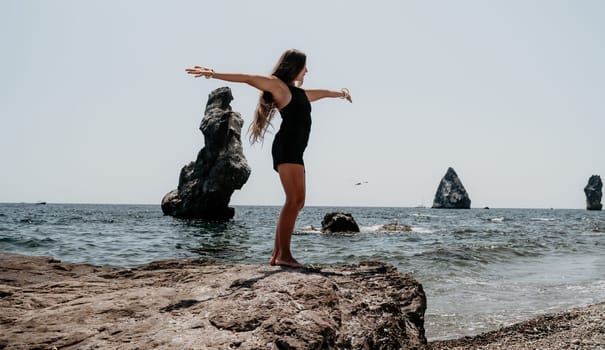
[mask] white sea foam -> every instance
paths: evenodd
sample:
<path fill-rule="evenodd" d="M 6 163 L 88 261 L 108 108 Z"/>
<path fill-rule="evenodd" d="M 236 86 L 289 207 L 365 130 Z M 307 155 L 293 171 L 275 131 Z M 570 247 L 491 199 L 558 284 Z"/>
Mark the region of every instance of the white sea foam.
<path fill-rule="evenodd" d="M 504 217 L 498 217 L 490 219 L 490 221 L 495 222 L 503 222 L 505 220 Z"/>
<path fill-rule="evenodd" d="M 360 232 L 363 233 L 375 233 L 380 231 L 383 227 L 383 225 L 375 225 L 371 226 L 360 226 Z"/>
<path fill-rule="evenodd" d="M 440 216 L 427 214 L 415 213 L 413 213 L 409 215 L 411 216 L 425 218 L 436 218 Z"/>
<path fill-rule="evenodd" d="M 428 234 L 436 232 L 435 231 L 435 230 L 424 227 L 412 227 L 412 232 L 420 233 L 424 234 Z"/>
<path fill-rule="evenodd" d="M 456 282 L 461 284 L 468 285 L 479 285 L 486 286 L 491 284 L 486 281 L 475 277 L 467 276 L 463 276 L 456 278 Z M 481 298 L 478 299 L 481 300 Z"/>
<path fill-rule="evenodd" d="M 306 226 L 296 229 L 296 233 L 305 234 L 314 234 L 321 233 L 321 229 L 313 226 L 314 225 L 309 225 L 311 226 Z"/>

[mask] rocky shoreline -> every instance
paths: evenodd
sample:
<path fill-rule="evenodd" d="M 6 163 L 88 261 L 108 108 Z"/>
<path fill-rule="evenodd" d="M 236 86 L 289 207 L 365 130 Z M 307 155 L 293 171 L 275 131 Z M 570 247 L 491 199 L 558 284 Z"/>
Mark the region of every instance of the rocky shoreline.
<path fill-rule="evenodd" d="M 171 260 L 155 262 L 132 269 L 122 269 L 63 263 L 55 259 L 0 253 L 0 349 L 86 349 L 109 348 L 132 349 L 328 349 L 332 348 L 369 349 L 605 349 L 605 302 L 564 312 L 544 315 L 508 327 L 474 336 L 451 340 L 426 342 L 424 335 L 424 315 L 426 300 L 422 286 L 411 277 L 386 264 L 370 262 L 347 266 L 324 266 L 320 268 L 294 269 L 256 265 L 227 264 L 204 260 Z"/>
<path fill-rule="evenodd" d="M 428 348 L 432 350 L 459 349 L 488 349 L 492 350 L 499 349 L 523 350 L 536 349 L 605 349 L 605 302 L 577 308 L 563 312 L 542 315 L 507 327 L 473 336 L 450 340 L 429 342 Z"/>
<path fill-rule="evenodd" d="M 171 260 L 155 262 L 132 269 L 120 269 L 78 264 L 69 264 L 50 258 L 0 254 L 0 349 L 314 349 L 344 348 L 355 349 L 405 349 L 424 348 L 426 344 L 423 325 L 426 300 L 422 286 L 411 277 L 388 265 L 370 262 L 357 265 L 299 269 L 266 266 L 219 263 L 206 260 Z"/>

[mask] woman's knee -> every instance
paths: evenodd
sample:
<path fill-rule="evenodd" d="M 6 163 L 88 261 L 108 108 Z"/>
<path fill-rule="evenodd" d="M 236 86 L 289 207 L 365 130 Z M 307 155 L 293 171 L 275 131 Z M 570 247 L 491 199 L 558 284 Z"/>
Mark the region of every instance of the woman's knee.
<path fill-rule="evenodd" d="M 292 210 L 296 210 L 299 211 L 304 207 L 305 201 L 305 197 L 303 196 L 298 195 L 294 196 L 287 196 L 285 206 Z"/>

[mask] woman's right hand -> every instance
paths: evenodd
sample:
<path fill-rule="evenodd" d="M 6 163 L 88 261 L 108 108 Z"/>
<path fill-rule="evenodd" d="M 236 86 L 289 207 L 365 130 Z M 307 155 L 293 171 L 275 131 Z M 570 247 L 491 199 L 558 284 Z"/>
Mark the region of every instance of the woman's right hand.
<path fill-rule="evenodd" d="M 215 73 L 213 69 L 208 68 L 199 66 L 195 66 L 192 68 L 187 68 L 186 71 L 189 74 L 194 75 L 195 78 L 204 76 L 208 79 L 213 77 L 214 73 Z"/>

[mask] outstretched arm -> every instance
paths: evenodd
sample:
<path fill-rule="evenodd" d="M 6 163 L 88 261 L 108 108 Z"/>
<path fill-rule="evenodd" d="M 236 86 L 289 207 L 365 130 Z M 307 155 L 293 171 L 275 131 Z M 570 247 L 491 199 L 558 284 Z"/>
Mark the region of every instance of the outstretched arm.
<path fill-rule="evenodd" d="M 315 89 L 305 90 L 309 101 L 313 102 L 323 98 L 340 98 L 345 99 L 350 102 L 352 102 L 352 99 L 348 89 L 344 88 L 340 90 Z"/>
<path fill-rule="evenodd" d="M 205 77 L 209 79 L 212 78 L 230 82 L 245 83 L 262 91 L 266 91 L 271 93 L 275 102 L 278 107 L 287 104 L 291 98 L 291 94 L 285 83 L 275 76 L 268 76 L 237 73 L 222 73 L 216 72 L 212 69 L 199 66 L 193 66 L 195 67 L 186 69 L 186 72 L 196 77 Z"/>

